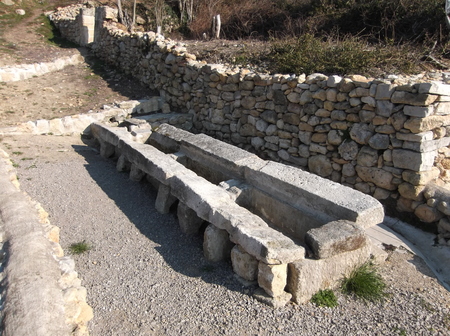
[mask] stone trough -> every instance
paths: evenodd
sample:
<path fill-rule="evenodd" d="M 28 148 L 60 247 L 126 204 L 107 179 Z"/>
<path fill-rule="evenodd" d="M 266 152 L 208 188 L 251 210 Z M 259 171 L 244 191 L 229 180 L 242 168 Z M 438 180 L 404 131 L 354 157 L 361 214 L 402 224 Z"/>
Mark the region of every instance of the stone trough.
<path fill-rule="evenodd" d="M 342 277 L 349 274 L 353 269 L 371 258 L 372 246 L 364 230 L 383 221 L 384 213 L 382 205 L 375 199 L 357 191 L 290 166 L 261 159 L 253 154 L 202 134 L 193 134 L 166 124 L 159 126 L 156 130 L 115 127 L 94 123 L 91 127 L 92 134 L 100 144 L 100 152 L 103 157 L 116 157 L 118 171 L 130 170 L 130 179 L 139 180 L 145 178 L 159 189 L 155 207 L 162 213 L 167 213 L 172 205 L 178 200 L 177 213 L 181 229 L 187 234 L 197 233 L 204 223 L 208 223 L 204 235 L 204 255 L 210 262 L 231 258 L 234 272 L 247 281 L 256 281 L 263 290 L 258 298 L 274 306 L 283 305 L 292 299 L 298 303 L 305 303 L 317 290 L 335 286 Z"/>

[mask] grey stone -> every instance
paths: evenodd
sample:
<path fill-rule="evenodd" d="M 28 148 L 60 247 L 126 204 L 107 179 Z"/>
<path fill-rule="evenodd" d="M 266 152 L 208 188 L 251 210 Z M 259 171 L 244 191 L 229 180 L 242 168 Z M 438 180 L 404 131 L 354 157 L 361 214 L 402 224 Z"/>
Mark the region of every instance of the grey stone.
<path fill-rule="evenodd" d="M 343 277 L 349 275 L 353 270 L 367 261 L 370 256 L 371 249 L 368 244 L 362 248 L 347 252 L 342 253 L 326 259 L 312 260 L 314 259 L 306 259 L 288 264 L 290 277 L 288 279 L 287 289 L 293 296 L 293 300 L 299 304 L 305 303 L 316 293 L 321 289 L 332 288 L 338 285 Z"/>
<path fill-rule="evenodd" d="M 165 214 L 169 213 L 170 209 L 170 207 L 174 204 L 177 199 L 177 198 L 172 195 L 171 192 L 170 186 L 164 185 L 165 184 L 160 184 L 158 191 L 157 197 L 155 203 L 155 209 L 159 212 L 163 214 Z"/>
<path fill-rule="evenodd" d="M 227 231 L 218 228 L 211 224 L 206 228 L 204 235 L 203 249 L 205 258 L 210 261 L 215 262 L 229 259 L 233 245 L 229 238 L 229 235 Z"/>
<path fill-rule="evenodd" d="M 415 171 L 425 171 L 430 170 L 433 166 L 435 157 L 437 153 L 433 151 L 433 152 L 420 153 L 408 150 L 398 149 L 394 149 L 392 152 L 393 162 L 395 167 L 400 168 L 407 169 Z"/>
<path fill-rule="evenodd" d="M 371 167 L 376 165 L 378 160 L 378 151 L 368 146 L 363 146 L 359 152 L 357 156 L 357 164 L 361 166 L 367 167 Z"/>
<path fill-rule="evenodd" d="M 353 141 L 345 141 L 339 146 L 338 151 L 339 153 L 344 160 L 350 161 L 356 159 L 357 156 L 359 151 L 359 147 L 357 143 Z"/>
<path fill-rule="evenodd" d="M 233 271 L 237 274 L 244 279 L 248 281 L 253 281 L 257 280 L 258 272 L 258 267 L 259 263 L 257 259 L 252 256 L 244 251 L 239 245 L 235 245 L 231 251 L 231 256 Z"/>
<path fill-rule="evenodd" d="M 331 222 L 318 228 L 312 229 L 307 232 L 305 239 L 305 241 L 312 250 L 316 259 L 325 259 L 337 255 L 341 253 L 355 250 L 362 247 L 367 244 L 367 239 L 364 230 L 358 227 L 351 222 L 343 220 Z"/>
<path fill-rule="evenodd" d="M 177 216 L 179 223 L 181 229 L 183 233 L 188 234 L 194 234 L 198 232 L 200 228 L 204 221 L 199 217 L 197 216 L 196 212 L 180 201 L 177 207 Z"/>
<path fill-rule="evenodd" d="M 351 139 L 360 144 L 367 144 L 369 139 L 373 136 L 373 132 L 368 124 L 361 123 L 358 123 L 354 124 L 350 131 L 350 135 Z"/>
<path fill-rule="evenodd" d="M 388 135 L 384 134 L 376 134 L 370 138 L 368 144 L 373 148 L 377 150 L 387 149 L 388 148 L 390 143 L 390 139 Z"/>

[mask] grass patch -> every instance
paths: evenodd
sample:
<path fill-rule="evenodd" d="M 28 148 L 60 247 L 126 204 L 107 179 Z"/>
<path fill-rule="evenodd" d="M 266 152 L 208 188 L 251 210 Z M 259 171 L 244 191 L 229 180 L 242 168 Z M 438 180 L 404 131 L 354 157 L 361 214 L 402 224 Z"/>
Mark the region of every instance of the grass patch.
<path fill-rule="evenodd" d="M 417 63 L 420 57 L 407 46 L 397 46 L 371 45 L 363 38 L 347 35 L 342 37 L 337 34 L 330 35 L 325 38 L 315 36 L 309 33 L 296 38 L 291 38 L 272 41 L 270 57 L 272 64 L 271 72 L 278 73 L 310 74 L 315 73 L 348 75 L 352 74 L 375 75 L 379 72 L 388 71 L 400 71 L 404 73 L 411 73 L 419 69 Z"/>
<path fill-rule="evenodd" d="M 386 285 L 382 277 L 378 273 L 375 267 L 372 263 L 368 262 L 352 271 L 349 277 L 344 277 L 341 286 L 343 292 L 348 295 L 352 294 L 361 299 L 372 302 L 381 301 L 387 295 L 385 291 Z"/>
<path fill-rule="evenodd" d="M 12 154 L 17 155 L 21 155 L 24 153 L 20 151 L 15 151 L 13 152 L 12 153 Z"/>
<path fill-rule="evenodd" d="M 21 158 L 22 161 L 33 160 L 33 158 L 25 157 Z"/>
<path fill-rule="evenodd" d="M 337 306 L 338 304 L 337 299 L 334 293 L 331 289 L 324 289 L 326 290 L 321 290 L 312 296 L 312 297 L 310 301 L 319 307 L 328 307 L 332 308 Z"/>
<path fill-rule="evenodd" d="M 74 243 L 69 246 L 69 249 L 72 254 L 81 254 L 91 249 L 91 248 L 87 242 L 83 241 L 82 242 Z"/>

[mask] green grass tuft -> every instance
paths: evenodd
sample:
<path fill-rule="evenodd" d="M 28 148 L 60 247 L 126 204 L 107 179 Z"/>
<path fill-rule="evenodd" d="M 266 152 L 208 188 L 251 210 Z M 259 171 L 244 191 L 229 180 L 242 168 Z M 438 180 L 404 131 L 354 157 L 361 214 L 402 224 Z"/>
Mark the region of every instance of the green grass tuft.
<path fill-rule="evenodd" d="M 71 253 L 74 254 L 81 254 L 91 249 L 90 245 L 84 241 L 80 242 L 71 244 L 69 248 Z"/>
<path fill-rule="evenodd" d="M 338 304 L 337 299 L 334 293 L 331 289 L 326 289 L 324 290 L 320 290 L 315 294 L 312 297 L 310 301 L 319 307 L 328 307 L 332 308 L 337 306 Z"/>
<path fill-rule="evenodd" d="M 372 263 L 368 262 L 352 271 L 349 277 L 344 277 L 341 287 L 343 292 L 346 294 L 352 294 L 361 299 L 372 302 L 380 301 L 384 299 L 387 294 L 385 293 L 386 285 L 382 277 L 377 272 L 375 267 Z"/>

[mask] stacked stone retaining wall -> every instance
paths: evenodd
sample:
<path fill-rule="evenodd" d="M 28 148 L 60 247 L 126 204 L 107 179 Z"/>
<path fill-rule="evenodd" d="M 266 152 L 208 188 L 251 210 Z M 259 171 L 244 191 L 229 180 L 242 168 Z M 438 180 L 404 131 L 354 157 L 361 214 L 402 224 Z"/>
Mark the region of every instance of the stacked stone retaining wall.
<path fill-rule="evenodd" d="M 441 243 L 447 242 L 450 237 L 448 213 L 450 214 L 449 192 L 442 188 L 450 179 L 447 173 L 450 159 L 450 86 L 438 81 L 431 82 L 422 76 L 406 77 L 390 76 L 386 79 L 376 79 L 360 76 L 290 75 L 257 73 L 248 69 L 195 61 L 196 57 L 189 53 L 185 45 L 151 32 L 129 34 L 118 27 L 110 10 L 105 7 L 96 8 L 95 39 L 91 46 L 95 54 L 106 62 L 139 79 L 153 89 L 158 89 L 163 100 L 173 108 L 193 116 L 193 132 L 204 133 L 254 152 L 262 157 L 301 167 L 321 176 L 354 188 L 387 203 L 394 203 L 399 211 L 413 213 L 423 222 L 439 224 Z M 59 13 L 55 22 L 58 27 L 77 24 L 72 14 L 67 17 Z M 63 28 L 62 34 L 76 42 L 80 30 Z M 427 79 L 442 79 L 445 75 L 431 74 Z M 75 13 L 79 8 L 73 6 Z"/>

